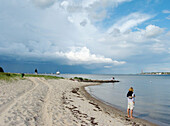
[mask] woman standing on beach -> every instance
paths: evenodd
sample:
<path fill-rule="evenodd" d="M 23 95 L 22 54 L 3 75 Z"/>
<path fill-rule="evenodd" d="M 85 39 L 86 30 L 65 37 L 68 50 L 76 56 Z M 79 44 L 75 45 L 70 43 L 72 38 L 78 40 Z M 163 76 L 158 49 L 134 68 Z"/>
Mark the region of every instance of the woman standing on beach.
<path fill-rule="evenodd" d="M 135 101 L 135 95 L 133 91 L 134 91 L 132 86 L 129 90 L 129 92 L 127 94 L 128 100 L 128 104 L 127 111 L 128 117 L 133 118 L 131 119 L 135 118 L 133 116 L 133 112 Z M 130 115 L 129 113 L 130 110 Z"/>

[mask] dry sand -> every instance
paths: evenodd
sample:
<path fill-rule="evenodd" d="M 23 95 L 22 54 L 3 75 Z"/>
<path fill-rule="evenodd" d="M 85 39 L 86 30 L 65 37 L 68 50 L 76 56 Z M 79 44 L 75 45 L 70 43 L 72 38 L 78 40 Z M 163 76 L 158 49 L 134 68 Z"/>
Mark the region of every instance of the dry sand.
<path fill-rule="evenodd" d="M 139 119 L 130 120 L 126 117 L 124 113 L 97 100 L 91 97 L 84 89 L 85 86 L 90 85 L 95 85 L 88 83 L 76 82 L 65 79 L 57 80 L 52 79 L 46 80 L 43 78 L 31 78 L 31 77 L 23 80 L 15 81 L 9 83 L 0 80 L 0 126 L 98 126 L 123 126 L 128 125 L 143 126 L 147 125 L 150 126 L 155 125 L 149 122 Z"/>

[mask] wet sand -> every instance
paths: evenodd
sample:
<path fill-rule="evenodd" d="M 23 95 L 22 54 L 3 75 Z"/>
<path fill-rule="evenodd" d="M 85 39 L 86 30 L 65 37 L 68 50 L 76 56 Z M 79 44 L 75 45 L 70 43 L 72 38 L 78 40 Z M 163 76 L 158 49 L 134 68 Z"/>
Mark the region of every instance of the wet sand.
<path fill-rule="evenodd" d="M 66 79 L 57 80 L 53 79 L 35 78 L 30 77 L 23 80 L 16 81 L 10 82 L 0 81 L 0 126 L 98 126 L 126 126 L 124 125 L 132 126 L 130 125 L 139 126 L 153 126 L 155 125 L 144 120 L 138 119 L 134 119 L 132 120 L 126 117 L 126 114 L 110 106 L 105 104 L 98 100 L 92 97 L 85 91 L 84 87 L 90 85 L 94 85 L 94 83 L 88 83 L 71 81 Z"/>

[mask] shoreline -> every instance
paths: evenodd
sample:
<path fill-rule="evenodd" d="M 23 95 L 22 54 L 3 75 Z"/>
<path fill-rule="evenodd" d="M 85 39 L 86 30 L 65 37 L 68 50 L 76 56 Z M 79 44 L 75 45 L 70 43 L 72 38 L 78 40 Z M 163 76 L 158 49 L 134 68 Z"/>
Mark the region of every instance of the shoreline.
<path fill-rule="evenodd" d="M 102 83 L 99 83 L 95 84 L 91 84 L 83 86 L 81 86 L 82 95 L 84 95 L 88 100 L 93 101 L 93 102 L 98 104 L 103 109 L 105 113 L 110 114 L 112 114 L 116 116 L 116 117 L 120 117 L 121 119 L 121 120 L 130 122 L 130 124 L 134 125 L 138 123 L 139 123 L 144 126 L 146 125 L 147 126 L 158 126 L 158 125 L 143 119 L 139 118 L 130 119 L 127 117 L 127 113 L 124 112 L 119 109 L 117 109 L 117 108 L 107 104 L 94 97 L 87 92 L 85 88 L 85 87 L 97 85 L 99 85 Z"/>

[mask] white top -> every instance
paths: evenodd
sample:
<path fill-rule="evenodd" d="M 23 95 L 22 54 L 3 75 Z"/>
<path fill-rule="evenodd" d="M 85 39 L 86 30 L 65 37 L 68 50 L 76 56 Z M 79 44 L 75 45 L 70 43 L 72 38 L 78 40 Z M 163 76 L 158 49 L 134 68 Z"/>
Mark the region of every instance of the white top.
<path fill-rule="evenodd" d="M 135 102 L 135 94 L 133 92 L 132 97 L 133 98 L 128 98 L 128 102 Z"/>

